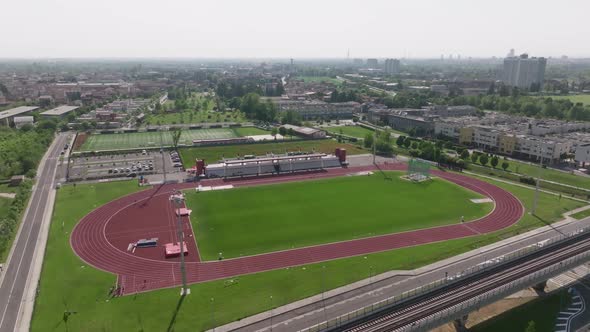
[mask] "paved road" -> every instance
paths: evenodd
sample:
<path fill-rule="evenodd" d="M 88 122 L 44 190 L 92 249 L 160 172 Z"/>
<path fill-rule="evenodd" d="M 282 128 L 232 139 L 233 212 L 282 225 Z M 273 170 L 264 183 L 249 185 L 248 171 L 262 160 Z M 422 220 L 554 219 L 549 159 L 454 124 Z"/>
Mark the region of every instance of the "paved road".
<path fill-rule="evenodd" d="M 28 276 L 32 266 L 34 252 L 36 247 L 43 218 L 48 201 L 49 192 L 54 188 L 54 176 L 60 153 L 67 139 L 67 134 L 60 134 L 54 141 L 49 149 L 49 153 L 42 168 L 38 170 L 38 177 L 36 186 L 31 196 L 29 209 L 22 222 L 22 228 L 18 237 L 15 241 L 13 254 L 8 264 L 5 268 L 5 274 L 0 285 L 0 332 L 16 331 L 17 320 L 25 294 L 25 288 Z"/>

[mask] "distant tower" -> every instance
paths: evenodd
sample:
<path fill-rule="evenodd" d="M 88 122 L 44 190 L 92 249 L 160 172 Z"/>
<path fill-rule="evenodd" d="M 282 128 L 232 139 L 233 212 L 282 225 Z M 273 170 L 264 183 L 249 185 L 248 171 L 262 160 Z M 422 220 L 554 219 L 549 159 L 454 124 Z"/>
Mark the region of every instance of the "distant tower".
<path fill-rule="evenodd" d="M 347 52 L 347 62 L 350 62 L 350 49 L 348 49 Z"/>
<path fill-rule="evenodd" d="M 514 57 L 515 55 L 515 50 L 512 48 L 508 54 L 507 57 Z"/>
<path fill-rule="evenodd" d="M 444 62 L 444 54 L 441 54 L 440 58 L 442 62 L 443 60 Z"/>
<path fill-rule="evenodd" d="M 291 67 L 295 66 L 294 65 L 294 59 L 292 58 L 291 57 L 290 62 Z"/>

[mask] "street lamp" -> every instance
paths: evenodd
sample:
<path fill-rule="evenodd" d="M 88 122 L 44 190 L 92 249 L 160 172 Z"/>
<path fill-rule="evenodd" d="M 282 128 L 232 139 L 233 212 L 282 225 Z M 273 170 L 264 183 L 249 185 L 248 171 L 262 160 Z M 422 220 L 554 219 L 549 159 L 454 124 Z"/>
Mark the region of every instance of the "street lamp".
<path fill-rule="evenodd" d="M 214 298 L 212 298 L 210 299 L 211 307 L 211 323 L 213 327 L 213 332 L 215 331 L 215 327 L 214 312 Z"/>

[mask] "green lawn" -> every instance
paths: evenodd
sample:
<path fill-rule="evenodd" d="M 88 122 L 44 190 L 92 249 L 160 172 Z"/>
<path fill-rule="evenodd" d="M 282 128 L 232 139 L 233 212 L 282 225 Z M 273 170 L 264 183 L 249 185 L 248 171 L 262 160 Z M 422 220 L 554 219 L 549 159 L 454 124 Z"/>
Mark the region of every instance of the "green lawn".
<path fill-rule="evenodd" d="M 472 203 L 470 199 L 482 196 L 441 179 L 420 183 L 414 183 L 400 178 L 402 172 L 386 172 L 387 179 L 380 174 L 368 176 L 344 177 L 314 181 L 252 187 L 246 187 L 223 191 L 215 191 L 196 193 L 193 189 L 187 193 L 187 205 L 193 209 L 192 217 L 201 256 L 207 260 L 215 260 L 219 252 L 223 252 L 226 258 L 244 256 L 293 248 L 437 226 L 460 222 L 462 215 L 467 220 L 476 219 L 490 212 L 494 205 Z"/>
<path fill-rule="evenodd" d="M 544 96 L 544 98 L 550 97 L 554 99 L 568 99 L 573 103 L 582 103 L 585 105 L 590 105 L 590 94 L 581 94 L 577 95 L 559 96 Z"/>
<path fill-rule="evenodd" d="M 272 306 L 269 300 L 273 295 L 273 306 L 279 306 L 369 277 L 369 275 L 394 270 L 412 269 L 489 244 L 530 228 L 541 226 L 558 219 L 560 212 L 584 205 L 565 198 L 560 200 L 554 196 L 541 193 L 538 213 L 540 220 L 527 214 L 516 226 L 493 234 L 401 249 L 375 254 L 243 276 L 235 279 L 233 286 L 226 286 L 223 280 L 191 285 L 192 294 L 177 308 L 179 297 L 177 288 L 160 290 L 138 295 L 107 300 L 108 289 L 115 283 L 115 276 L 89 267 L 74 255 L 69 244 L 69 235 L 79 219 L 96 207 L 122 195 L 138 190 L 134 181 L 97 184 L 80 184 L 74 189 L 67 185 L 59 191 L 53 215 L 38 295 L 31 327 L 31 331 L 66 331 L 62 321 L 65 305 L 77 313 L 69 317 L 68 324 L 69 331 L 167 331 L 172 326 L 175 331 L 200 331 L 267 310 Z M 528 206 L 532 203 L 534 191 L 506 184 L 500 184 L 512 192 Z"/>
<path fill-rule="evenodd" d="M 266 135 L 270 134 L 270 132 L 256 127 L 237 127 L 233 129 L 237 136 L 249 136 L 262 135 Z"/>
<path fill-rule="evenodd" d="M 517 331 L 525 331 L 530 321 L 535 321 L 536 332 L 551 332 L 555 331 L 555 325 L 557 316 L 560 310 L 567 308 L 570 300 L 570 296 L 565 289 L 546 297 L 542 297 L 538 298 L 481 323 L 469 328 L 469 331 L 476 332 Z"/>
<path fill-rule="evenodd" d="M 19 187 L 17 186 L 12 187 L 7 183 L 5 184 L 0 184 L 0 193 L 16 193 Z"/>
<path fill-rule="evenodd" d="M 363 138 L 368 134 L 373 134 L 374 132 L 375 131 L 359 126 L 336 126 L 332 127 L 327 127 L 321 128 L 331 133 L 337 134 L 341 134 L 358 138 Z"/>
<path fill-rule="evenodd" d="M 331 83 L 337 86 L 342 85 L 343 81 L 333 78 L 326 76 L 300 76 L 296 79 L 301 79 L 305 82 L 317 82 L 319 83 L 324 82 Z"/>
<path fill-rule="evenodd" d="M 143 132 L 131 133 L 109 134 L 93 134 L 89 136 L 85 142 L 80 148 L 81 151 L 93 151 L 137 148 L 148 147 L 158 147 L 162 144 L 165 146 L 172 146 L 172 133 L 169 131 L 162 132 Z M 238 137 L 233 129 L 225 128 L 216 128 L 214 129 L 206 129 L 184 130 L 182 132 L 179 144 L 183 144 L 192 145 L 193 139 L 210 139 L 229 138 Z"/>
<path fill-rule="evenodd" d="M 590 189 L 590 177 L 586 177 L 556 170 L 549 168 L 542 168 L 538 166 L 512 160 L 507 160 L 510 165 L 509 170 L 518 173 L 530 176 L 536 178 L 539 174 L 539 169 L 541 172 L 541 179 L 556 182 L 587 189 Z"/>
<path fill-rule="evenodd" d="M 588 186 L 587 179 L 581 176 L 565 173 L 549 169 L 543 169 L 535 166 L 509 160 L 509 166 L 508 171 L 503 171 L 499 166 L 495 169 L 488 167 L 484 167 L 478 164 L 468 164 L 468 170 L 474 172 L 485 175 L 497 177 L 516 182 L 519 182 L 521 175 L 517 174 L 517 170 L 521 172 L 526 171 L 524 174 L 531 177 L 536 178 L 538 175 L 540 169 L 542 173 L 542 180 L 549 176 L 554 182 L 541 181 L 541 188 L 553 191 L 561 192 L 568 195 L 574 194 L 577 197 L 585 199 L 589 196 L 590 192 L 584 189 L 571 188 L 561 184 L 557 184 L 557 180 L 562 180 L 559 183 L 569 182 L 581 188 Z"/>
<path fill-rule="evenodd" d="M 572 217 L 579 220 L 590 216 L 590 209 L 587 209 L 571 215 L 571 217 Z"/>
<path fill-rule="evenodd" d="M 5 216 L 7 214 L 12 203 L 13 199 L 9 198 L 0 197 L 0 219 L 1 217 L 1 216 Z"/>
<path fill-rule="evenodd" d="M 348 155 L 368 153 L 367 151 L 356 146 L 344 143 L 339 143 L 333 140 L 307 140 L 290 142 L 264 143 L 203 147 L 182 148 L 179 150 L 186 169 L 194 166 L 194 161 L 196 158 L 203 159 L 208 163 L 214 163 L 224 158 L 232 158 L 241 155 L 251 154 L 256 155 L 265 155 L 269 153 L 281 154 L 287 151 L 312 151 L 326 153 L 333 153 L 338 146 L 346 149 Z"/>

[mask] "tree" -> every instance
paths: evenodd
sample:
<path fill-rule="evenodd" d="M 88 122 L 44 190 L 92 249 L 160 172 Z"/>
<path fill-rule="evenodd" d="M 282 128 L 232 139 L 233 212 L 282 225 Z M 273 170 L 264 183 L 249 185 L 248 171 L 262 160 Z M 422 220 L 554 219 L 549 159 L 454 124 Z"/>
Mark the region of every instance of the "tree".
<path fill-rule="evenodd" d="M 529 321 L 527 326 L 525 330 L 525 332 L 536 332 L 536 326 L 534 321 Z"/>
<path fill-rule="evenodd" d="M 178 145 L 182 132 L 182 128 L 180 126 L 179 128 L 175 128 L 172 132 L 172 140 L 173 146 L 175 150 L 177 149 Z"/>
<path fill-rule="evenodd" d="M 509 166 L 509 163 L 505 161 L 501 164 L 501 166 L 505 172 L 508 168 Z"/>
<path fill-rule="evenodd" d="M 468 150 L 466 149 L 465 149 L 461 152 L 460 157 L 461 159 L 466 160 L 469 158 L 470 154 Z"/>
<path fill-rule="evenodd" d="M 281 136 L 285 137 L 287 134 L 287 128 L 286 128 L 282 126 L 280 127 L 279 127 L 278 131 Z"/>
<path fill-rule="evenodd" d="M 414 149 L 418 149 L 418 147 L 419 147 L 417 142 L 415 141 L 411 143 L 411 148 Z"/>
<path fill-rule="evenodd" d="M 479 157 L 479 154 L 475 152 L 474 151 L 471 155 L 471 161 L 472 163 L 476 163 Z"/>
<path fill-rule="evenodd" d="M 492 167 L 494 168 L 498 165 L 499 161 L 498 157 L 494 155 L 491 159 L 491 163 L 490 161 Z"/>
<path fill-rule="evenodd" d="M 479 157 L 479 161 L 481 165 L 486 166 L 489 160 L 489 156 L 488 158 L 487 154 L 483 154 Z"/>
<path fill-rule="evenodd" d="M 409 148 L 412 142 L 407 136 L 404 140 L 404 146 L 405 148 Z"/>
<path fill-rule="evenodd" d="M 377 152 L 384 154 L 390 154 L 393 150 L 393 148 L 389 142 L 383 139 L 379 139 L 376 143 L 376 147 Z"/>
<path fill-rule="evenodd" d="M 400 146 L 401 148 L 404 144 L 404 142 L 406 137 L 402 135 L 400 135 L 396 140 L 396 145 Z"/>
<path fill-rule="evenodd" d="M 271 134 L 274 138 L 276 141 L 276 136 L 278 132 L 278 129 L 275 127 L 273 127 L 271 131 Z"/>
<path fill-rule="evenodd" d="M 373 146 L 374 140 L 374 138 L 373 133 L 367 133 L 365 136 L 363 143 L 364 143 L 365 148 L 369 148 Z"/>
<path fill-rule="evenodd" d="M 289 136 L 292 138 L 295 134 L 293 129 L 291 128 L 289 128 L 287 132 L 288 133 L 288 137 Z"/>

